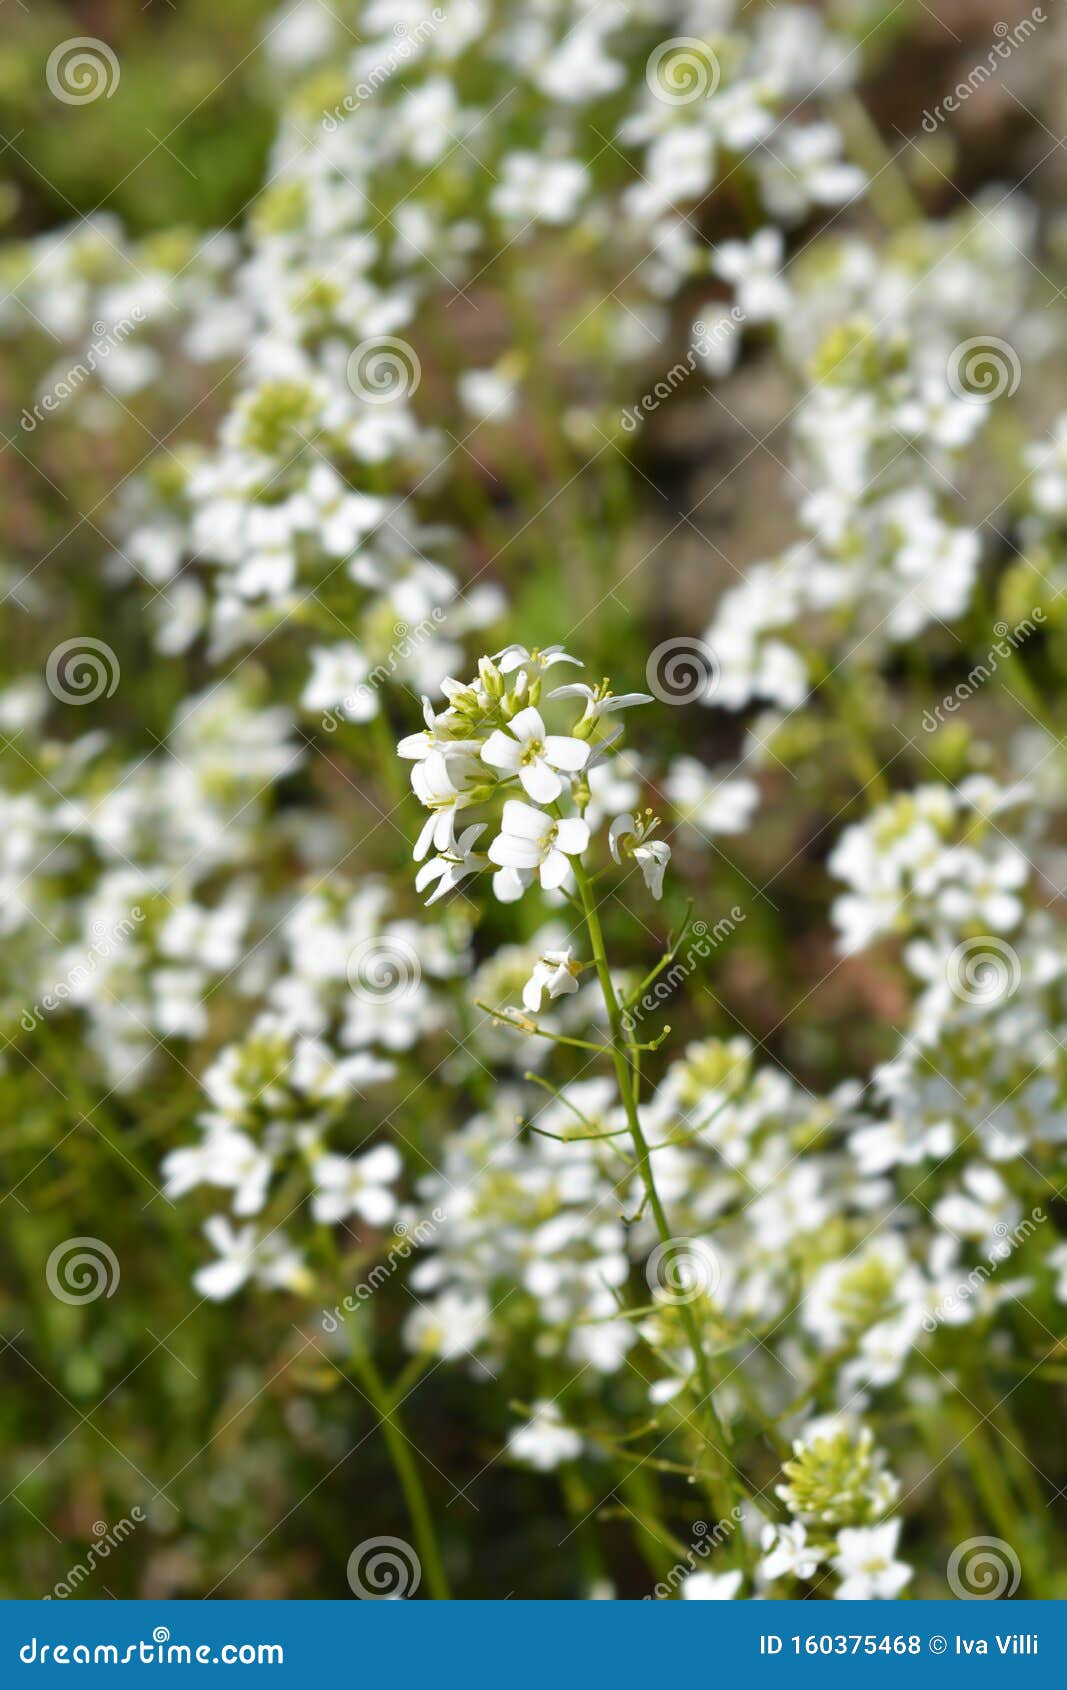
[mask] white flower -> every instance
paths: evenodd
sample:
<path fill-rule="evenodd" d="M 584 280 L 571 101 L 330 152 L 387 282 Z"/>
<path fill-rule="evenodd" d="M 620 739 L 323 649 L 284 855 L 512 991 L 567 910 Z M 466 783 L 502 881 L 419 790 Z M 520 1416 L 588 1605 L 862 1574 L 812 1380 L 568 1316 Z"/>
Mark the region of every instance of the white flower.
<path fill-rule="evenodd" d="M 225 1301 L 252 1278 L 263 1288 L 304 1289 L 308 1281 L 307 1271 L 298 1252 L 293 1249 L 283 1235 L 275 1232 L 260 1239 L 253 1224 L 236 1231 L 226 1217 L 214 1216 L 204 1223 L 204 1233 L 220 1257 L 194 1274 L 194 1285 L 201 1295 L 213 1301 Z"/>
<path fill-rule="evenodd" d="M 583 724 L 591 724 L 599 721 L 605 716 L 639 705 L 652 702 L 651 695 L 640 693 L 613 694 L 605 683 L 594 688 L 584 683 L 570 683 L 553 689 L 548 695 L 549 699 L 580 698 L 585 701 L 585 708 L 581 720 Z M 617 738 L 622 728 L 616 727 L 609 738 Z M 600 741 L 597 749 L 601 749 L 606 741 Z"/>
<path fill-rule="evenodd" d="M 1047 441 L 1038 443 L 1028 449 L 1027 460 L 1031 470 L 1029 494 L 1035 508 L 1047 518 L 1055 520 L 1067 515 L 1067 414 L 1063 414 L 1057 421 Z"/>
<path fill-rule="evenodd" d="M 407 760 L 422 760 L 433 750 L 439 750 L 449 742 L 437 738 L 437 718 L 429 698 L 424 695 L 421 700 L 425 726 L 423 730 L 404 736 L 397 746 L 398 755 Z"/>
<path fill-rule="evenodd" d="M 300 71 L 328 53 L 335 40 L 337 29 L 337 20 L 323 0 L 294 0 L 293 4 L 286 6 L 266 19 L 262 27 L 262 39 L 265 52 L 274 64 L 286 70 Z"/>
<path fill-rule="evenodd" d="M 1057 1276 L 1054 1294 L 1060 1302 L 1067 1302 L 1067 1243 L 1056 1246 L 1049 1254 L 1047 1260 L 1047 1265 Z"/>
<path fill-rule="evenodd" d="M 541 1471 L 548 1471 L 568 1461 L 576 1459 L 582 1449 L 582 1440 L 578 1433 L 563 1424 L 559 1410 L 554 1403 L 542 1400 L 535 1403 L 531 1419 L 525 1424 L 513 1430 L 508 1439 L 508 1449 L 514 1458 Z"/>
<path fill-rule="evenodd" d="M 312 1213 L 317 1222 L 329 1224 L 344 1220 L 349 1214 L 356 1213 L 370 1225 L 377 1227 L 385 1226 L 396 1214 L 397 1202 L 391 1186 L 399 1177 L 403 1165 L 395 1146 L 385 1144 L 376 1147 L 362 1157 L 351 1158 L 331 1153 L 322 1154 L 312 1164 L 311 1175 L 316 1188 L 312 1201 Z"/>
<path fill-rule="evenodd" d="M 490 1313 L 488 1301 L 482 1294 L 445 1291 L 431 1304 L 423 1304 L 416 1308 L 405 1323 L 404 1336 L 409 1348 L 416 1352 L 436 1354 L 445 1360 L 453 1360 L 474 1350 L 488 1329 Z"/>
<path fill-rule="evenodd" d="M 473 849 L 475 843 L 484 831 L 487 824 L 481 823 L 466 828 L 443 854 L 436 856 L 421 866 L 415 880 L 416 891 L 421 892 L 436 879 L 437 885 L 426 901 L 428 907 L 459 885 L 464 878 L 488 866 L 488 858 Z"/>
<path fill-rule="evenodd" d="M 806 1528 L 802 1522 L 782 1525 L 769 1524 L 764 1527 L 761 1542 L 764 1553 L 760 1563 L 760 1572 L 769 1582 L 787 1576 L 802 1580 L 811 1579 L 818 1567 L 821 1556 L 807 1544 Z"/>
<path fill-rule="evenodd" d="M 1021 1214 L 1020 1206 L 995 1170 L 979 1163 L 971 1163 L 962 1172 L 963 1191 L 951 1191 L 934 1204 L 932 1213 L 938 1225 L 957 1238 L 978 1243 L 990 1261 L 1001 1260 L 1012 1251 L 1008 1236 L 1017 1225 Z"/>
<path fill-rule="evenodd" d="M 655 899 L 661 898 L 665 872 L 671 856 L 670 846 L 663 841 L 651 840 L 649 836 L 657 823 L 649 816 L 637 821 L 631 813 L 616 818 L 612 823 L 609 834 L 609 847 L 616 863 L 622 864 L 624 855 L 632 857 L 640 867 L 647 886 Z"/>
<path fill-rule="evenodd" d="M 769 211 L 782 220 L 792 222 L 804 214 L 810 204 L 838 206 L 862 193 L 866 180 L 863 170 L 840 160 L 841 136 L 831 123 L 813 123 L 784 129 L 769 145 L 766 158 L 756 157 L 763 197 Z"/>
<path fill-rule="evenodd" d="M 515 413 L 517 398 L 517 381 L 507 371 L 506 361 L 502 361 L 489 369 L 474 369 L 463 372 L 457 384 L 460 400 L 465 410 L 479 420 L 507 420 Z M 974 407 L 968 409 L 973 413 Z"/>
<path fill-rule="evenodd" d="M 315 533 L 323 548 L 330 556 L 342 558 L 356 550 L 364 536 L 381 522 L 388 508 L 384 500 L 349 489 L 329 465 L 320 461 L 311 470 L 304 494 L 313 508 Z"/>
<path fill-rule="evenodd" d="M 741 833 L 748 824 L 759 800 L 759 790 L 750 779 L 718 778 L 694 757 L 682 756 L 671 764 L 662 788 L 684 824 L 700 835 Z"/>
<path fill-rule="evenodd" d="M 316 647 L 311 650 L 312 672 L 305 686 L 301 699 L 302 706 L 308 711 L 333 711 L 354 722 L 366 722 L 377 714 L 378 702 L 375 689 L 366 683 L 370 665 L 365 655 L 354 642 L 330 647 Z"/>
<path fill-rule="evenodd" d="M 493 209 L 503 218 L 522 225 L 535 220 L 556 224 L 568 222 L 573 216 L 589 184 L 589 171 L 578 161 L 547 159 L 534 152 L 521 151 L 507 155 L 502 162 L 502 179 L 489 197 Z"/>
<path fill-rule="evenodd" d="M 461 747 L 453 751 L 430 750 L 412 769 L 411 784 L 420 801 L 433 812 L 421 831 L 413 853 L 416 860 L 421 860 L 432 844 L 439 852 L 450 852 L 454 845 L 454 826 L 456 813 L 472 801 L 470 794 L 482 774 L 478 762 L 468 751 Z"/>
<path fill-rule="evenodd" d="M 531 706 L 517 713 L 508 725 L 507 731 L 495 730 L 482 747 L 481 756 L 484 762 L 511 775 L 517 775 L 526 793 L 538 803 L 549 803 L 559 797 L 564 788 L 556 770 L 574 774 L 583 768 L 589 757 L 589 744 L 569 736 L 547 734 L 541 714 Z"/>
<path fill-rule="evenodd" d="M 703 1571 L 693 1573 L 684 1579 L 681 1588 L 682 1599 L 713 1600 L 730 1600 L 735 1598 L 742 1579 L 742 1574 L 738 1569 L 719 1574 Z"/>
<path fill-rule="evenodd" d="M 564 662 L 579 667 L 583 666 L 580 660 L 568 654 L 560 644 L 531 650 L 514 642 L 495 654 L 494 661 L 503 676 L 524 668 L 528 674 L 540 674 L 559 663 Z"/>
<path fill-rule="evenodd" d="M 580 855 L 589 844 L 589 828 L 580 818 L 555 819 L 518 800 L 508 800 L 504 805 L 501 832 L 489 847 L 489 859 L 503 868 L 522 871 L 538 870 L 542 889 L 549 890 L 562 886 L 570 870 L 568 857 Z"/>
<path fill-rule="evenodd" d="M 540 1011 L 543 995 L 546 989 L 550 1000 L 576 992 L 579 984 L 578 975 L 582 965 L 572 961 L 572 946 L 561 950 L 548 950 L 538 959 L 522 991 L 523 1004 L 532 1014 Z"/>
<path fill-rule="evenodd" d="M 224 1126 L 208 1133 L 201 1145 L 178 1148 L 168 1153 L 162 1165 L 165 1196 L 171 1200 L 203 1183 L 234 1191 L 233 1209 L 237 1216 L 255 1215 L 262 1209 L 274 1163 L 247 1135 Z"/>
<path fill-rule="evenodd" d="M 738 304 L 746 319 L 752 323 L 771 321 L 784 315 L 790 306 L 790 290 L 782 274 L 785 252 L 784 239 L 780 230 L 765 227 L 747 243 L 739 240 L 725 242 L 715 250 L 711 267 L 717 275 L 734 285 Z"/>
<path fill-rule="evenodd" d="M 848 1600 L 895 1599 L 912 1576 L 912 1568 L 894 1559 L 900 1530 L 900 1520 L 892 1520 L 877 1526 L 842 1530 L 837 1535 L 837 1554 L 831 1563 L 843 1581 L 834 1594 L 836 1599 Z"/>

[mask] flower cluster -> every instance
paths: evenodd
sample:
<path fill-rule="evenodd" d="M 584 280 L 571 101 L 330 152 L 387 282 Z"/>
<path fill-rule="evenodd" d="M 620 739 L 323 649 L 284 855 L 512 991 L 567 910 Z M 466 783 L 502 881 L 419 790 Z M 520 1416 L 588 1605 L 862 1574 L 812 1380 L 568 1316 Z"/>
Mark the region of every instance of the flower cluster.
<path fill-rule="evenodd" d="M 722 668 L 713 702 L 736 710 L 756 697 L 793 712 L 828 668 L 844 664 L 865 672 L 930 626 L 958 619 L 971 605 L 982 555 L 982 540 L 958 488 L 961 463 L 998 406 L 1015 395 L 1023 354 L 1040 352 L 1045 330 L 1032 306 L 1029 256 L 1035 233 L 1027 205 L 999 197 L 945 224 L 910 225 L 898 241 L 876 246 L 854 237 L 819 242 L 785 274 L 785 243 L 771 230 L 727 252 L 729 273 L 742 308 L 750 291 L 762 301 L 754 321 L 772 320 L 798 391 L 791 423 L 793 454 L 791 481 L 803 533 L 778 559 L 755 566 L 725 594 L 705 635 Z"/>
<path fill-rule="evenodd" d="M 452 890 L 470 876 L 493 867 L 493 892 L 502 903 L 516 902 L 536 880 L 545 892 L 570 891 L 593 838 L 587 816 L 598 770 L 605 788 L 611 784 L 610 759 L 618 755 L 622 726 L 609 719 L 626 708 L 651 701 L 646 693 L 613 694 L 606 680 L 594 687 L 574 681 L 545 689 L 545 676 L 554 666 L 578 662 L 558 646 L 541 651 L 512 646 L 480 661 L 477 674 L 469 683 L 445 681 L 446 710 L 435 713 L 428 699 L 424 701 L 424 729 L 401 740 L 399 752 L 414 763 L 410 784 L 430 815 L 415 846 L 416 859 L 437 853 L 418 870 L 416 889 L 432 888 L 430 903 Z M 609 843 L 615 862 L 633 859 L 655 897 L 659 898 L 671 848 L 653 837 L 657 820 L 648 811 L 638 819 L 628 813 L 612 820 Z M 582 706 L 568 733 L 550 733 L 540 710 L 543 693 L 545 707 L 575 700 Z M 487 804 L 493 806 L 496 830 L 482 850 L 479 844 L 491 823 L 468 818 Z M 566 988 L 569 957 L 556 967 L 554 996 Z"/>

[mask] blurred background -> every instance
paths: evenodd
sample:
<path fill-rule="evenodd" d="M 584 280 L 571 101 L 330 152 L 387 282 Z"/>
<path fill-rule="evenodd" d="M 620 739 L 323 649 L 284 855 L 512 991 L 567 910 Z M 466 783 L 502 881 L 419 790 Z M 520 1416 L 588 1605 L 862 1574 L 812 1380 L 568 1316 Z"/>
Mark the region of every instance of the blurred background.
<path fill-rule="evenodd" d="M 187 1213 L 159 1196 L 157 1167 L 200 1108 L 197 1064 L 168 1053 L 133 1095 L 109 1092 L 93 1050 L 61 1019 L 39 1029 L 31 1052 L 9 1037 L 0 1082 L 0 1449 L 0 1595 L 43 1597 L 98 1543 L 116 1544 L 74 1595 L 344 1598 L 354 1519 L 403 1535 L 405 1515 L 381 1456 L 375 1417 L 362 1393 L 301 1344 L 302 1306 L 284 1296 L 204 1305 L 189 1290 L 204 1247 Z M 275 6 L 252 0 L 85 0 L 84 5 L 4 0 L 0 87 L 0 279 L 20 243 L 92 214 L 114 218 L 128 236 L 179 249 L 206 230 L 239 227 L 265 176 L 285 77 L 260 42 Z M 635 453 L 626 544 L 571 566 L 567 535 L 596 526 L 595 497 L 580 480 L 556 502 L 533 543 L 487 449 L 483 477 L 503 533 L 517 535 L 506 561 L 506 583 L 527 643 L 550 640 L 562 593 L 578 623 L 583 602 L 599 607 L 581 637 L 621 685 L 640 685 L 648 646 L 674 629 L 705 626 L 726 574 L 715 554 L 753 562 L 789 540 L 795 526 L 780 467 L 789 395 L 778 367 L 755 347 L 713 393 L 698 382 L 650 419 Z M 170 666 L 148 640 L 140 584 L 117 594 L 107 582 L 108 500 L 115 486 L 180 431 L 208 440 L 226 406 L 225 372 L 168 362 L 165 379 L 129 403 L 122 426 L 95 433 L 66 418 L 27 436 L 15 424 L 48 359 L 18 338 L 2 342 L 4 522 L 0 536 L 4 685 L 41 663 L 64 632 L 106 624 L 125 682 L 102 708 L 108 729 L 135 754 L 159 747 L 178 702 L 199 677 L 196 651 Z M 776 875 L 777 891 L 715 968 L 713 1001 L 695 1005 L 693 1026 L 748 1027 L 804 1082 L 823 1089 L 887 1055 L 906 1000 L 894 961 L 861 957 L 831 971 L 823 821 L 847 804 L 852 779 L 844 753 L 814 776 L 767 771 L 761 826 L 715 860 L 715 896 L 724 903 Z M 444 1368 L 411 1400 L 409 1434 L 449 1479 L 437 1498 L 449 1559 L 484 1596 L 572 1594 L 581 1578 L 581 1538 L 568 1538 L 550 1486 L 493 1458 L 511 1423 L 506 1392 L 486 1384 L 472 1424 L 470 1380 Z M 1046 127 L 1062 109 L 1064 67 L 1053 52 L 1035 51 L 976 95 L 912 177 L 928 213 L 941 216 L 990 183 L 1022 183 L 1047 206 L 1062 202 L 1067 156 Z M 984 50 L 1005 9 L 1001 0 L 936 0 L 891 8 L 866 42 L 862 102 L 884 140 L 917 133 L 923 112 Z M 79 33 L 107 40 L 122 60 L 122 97 L 73 110 L 49 97 L 42 69 L 56 41 Z M 122 1296 L 71 1307 L 47 1293 L 40 1263 L 57 1240 L 104 1231 L 122 1265 Z M 661 733 L 711 766 L 736 755 L 741 730 L 726 714 L 666 712 Z M 449 326 L 458 341 L 492 354 L 498 300 L 491 275 Z M 554 474 L 551 449 L 532 414 L 523 424 L 519 450 L 542 482 Z M 641 1591 L 642 1572 L 621 1530 L 611 1570 L 620 1589 Z M 695 521 L 676 533 L 667 568 L 655 540 L 714 487 Z M 429 331 L 420 339 L 428 407 L 438 384 Z M 1059 1425 L 1049 1419 L 1044 1460 L 1062 1475 Z M 569 277 L 553 272 L 550 291 L 565 311 Z M 358 825 L 359 796 L 343 793 L 341 814 Z M 460 573 L 482 567 L 477 542 L 470 540 Z M 399 861 L 397 846 L 380 841 L 383 868 Z M 330 785 L 327 762 L 306 778 Z M 802 1022 L 788 1011 L 811 993 Z M 936 1490 L 916 1505 L 937 1514 Z"/>

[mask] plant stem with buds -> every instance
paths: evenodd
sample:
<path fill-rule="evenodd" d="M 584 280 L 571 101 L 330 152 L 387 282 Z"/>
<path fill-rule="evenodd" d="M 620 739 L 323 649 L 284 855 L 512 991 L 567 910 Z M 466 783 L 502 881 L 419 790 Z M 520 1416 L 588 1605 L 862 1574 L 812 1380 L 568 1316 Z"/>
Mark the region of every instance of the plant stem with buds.
<path fill-rule="evenodd" d="M 611 1050 L 617 1081 L 636 1156 L 638 1169 L 661 1243 L 671 1244 L 673 1236 L 655 1181 L 649 1147 L 642 1128 L 633 1089 L 620 1008 L 611 977 L 598 913 L 590 882 L 579 861 L 574 864 L 584 917 L 611 1030 Z M 735 1510 L 745 1490 L 728 1453 L 726 1434 L 713 1399 L 713 1383 L 696 1316 L 690 1303 L 680 1302 L 679 1311 L 695 1361 L 702 1399 L 711 1431 L 708 1437 L 720 1456 L 717 1476 L 726 1499 L 724 1518 Z M 745 1554 L 744 1539 L 741 1533 L 742 1550 Z"/>

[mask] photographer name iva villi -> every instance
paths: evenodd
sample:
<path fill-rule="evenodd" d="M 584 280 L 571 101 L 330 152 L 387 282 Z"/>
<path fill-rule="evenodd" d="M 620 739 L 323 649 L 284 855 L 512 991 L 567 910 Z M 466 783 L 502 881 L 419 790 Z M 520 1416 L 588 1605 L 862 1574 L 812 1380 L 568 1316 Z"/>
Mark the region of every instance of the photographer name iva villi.
<path fill-rule="evenodd" d="M 1038 1652 L 1038 1633 L 995 1633 L 991 1639 L 956 1634 L 951 1639 L 941 1634 L 933 1634 L 925 1642 L 919 1634 L 853 1634 L 797 1634 L 784 1638 L 776 1634 L 760 1634 L 759 1653 L 769 1655 L 844 1655 L 873 1654 L 916 1655 L 926 1652 L 937 1655 L 978 1656 L 1036 1656 Z"/>

